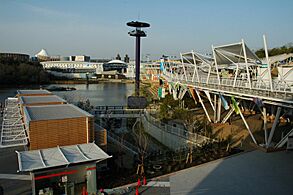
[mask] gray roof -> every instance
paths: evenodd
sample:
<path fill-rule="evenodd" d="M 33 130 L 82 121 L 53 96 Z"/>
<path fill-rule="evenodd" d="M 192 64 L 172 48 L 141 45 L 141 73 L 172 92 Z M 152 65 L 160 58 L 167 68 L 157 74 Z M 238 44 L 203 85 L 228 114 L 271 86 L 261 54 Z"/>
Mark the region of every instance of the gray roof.
<path fill-rule="evenodd" d="M 95 144 L 93 143 L 86 144 L 82 144 L 66 146 L 50 148 L 38 150 L 25 151 L 17 152 L 18 157 L 19 171 L 31 171 L 44 169 L 73 164 L 94 161 L 101 161 L 107 159 L 111 157 Z"/>
<path fill-rule="evenodd" d="M 44 103 L 59 102 L 63 102 L 65 103 L 66 101 L 58 96 L 54 95 L 49 95 L 51 96 L 21 96 L 20 99 L 21 104 L 27 104 L 40 103 Z"/>
<path fill-rule="evenodd" d="M 25 106 L 24 109 L 25 114 L 28 121 L 49 120 L 63 119 L 70 118 L 90 117 L 94 116 L 85 111 L 71 104 L 56 104 L 58 105 L 53 105 L 33 106 Z"/>
<path fill-rule="evenodd" d="M 39 90 L 17 90 L 17 93 L 20 94 L 53 94 L 47 90 L 41 90 L 43 89 Z"/>

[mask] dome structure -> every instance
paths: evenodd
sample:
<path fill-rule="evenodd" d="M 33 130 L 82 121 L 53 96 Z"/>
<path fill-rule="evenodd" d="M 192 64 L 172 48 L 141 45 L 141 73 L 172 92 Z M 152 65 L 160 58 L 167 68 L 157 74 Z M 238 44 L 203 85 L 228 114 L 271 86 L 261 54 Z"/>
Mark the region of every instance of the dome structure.
<path fill-rule="evenodd" d="M 49 56 L 46 50 L 45 49 L 41 49 L 41 51 L 36 54 L 35 57 L 39 57 L 40 56 L 45 57 L 49 57 Z"/>
<path fill-rule="evenodd" d="M 103 71 L 114 71 L 114 70 L 118 72 L 119 73 L 126 73 L 127 71 L 127 67 L 128 67 L 126 63 L 120 60 L 112 60 L 104 64 L 103 65 Z"/>
<path fill-rule="evenodd" d="M 127 64 L 123 61 L 119 60 L 112 60 L 107 63 L 108 64 Z"/>

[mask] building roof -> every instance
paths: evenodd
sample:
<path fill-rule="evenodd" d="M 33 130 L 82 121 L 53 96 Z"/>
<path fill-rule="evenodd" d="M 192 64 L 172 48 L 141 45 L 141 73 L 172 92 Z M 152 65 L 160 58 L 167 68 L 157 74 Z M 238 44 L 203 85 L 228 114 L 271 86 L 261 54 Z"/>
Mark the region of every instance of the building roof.
<path fill-rule="evenodd" d="M 28 104 L 41 103 L 45 103 L 60 102 L 64 102 L 65 104 L 66 100 L 63 99 L 58 96 L 54 95 L 49 95 L 51 96 L 21 96 L 20 99 L 20 103 L 23 104 Z"/>
<path fill-rule="evenodd" d="M 20 94 L 36 94 L 34 95 L 39 94 L 41 94 L 39 95 L 44 94 L 53 94 L 47 90 L 41 89 L 39 90 L 17 90 L 17 93 Z"/>
<path fill-rule="evenodd" d="M 37 150 L 25 151 L 17 152 L 18 159 L 19 171 L 32 171 L 55 167 L 62 166 L 79 163 L 94 161 L 101 161 L 110 158 L 112 158 L 94 143 L 89 143 L 87 144 L 82 144 L 66 146 L 50 148 Z"/>
<path fill-rule="evenodd" d="M 35 55 L 36 57 L 40 56 L 47 57 L 49 56 L 46 50 L 44 49 L 40 49 L 42 50 Z"/>
<path fill-rule="evenodd" d="M 71 104 L 56 104 L 58 105 L 53 105 L 33 106 L 25 106 L 24 109 L 25 114 L 28 121 L 49 120 L 53 120 L 71 118 L 89 117 L 93 117 L 94 116 L 85 111 Z"/>
<path fill-rule="evenodd" d="M 107 63 L 108 64 L 127 64 L 123 61 L 119 60 L 112 60 Z"/>

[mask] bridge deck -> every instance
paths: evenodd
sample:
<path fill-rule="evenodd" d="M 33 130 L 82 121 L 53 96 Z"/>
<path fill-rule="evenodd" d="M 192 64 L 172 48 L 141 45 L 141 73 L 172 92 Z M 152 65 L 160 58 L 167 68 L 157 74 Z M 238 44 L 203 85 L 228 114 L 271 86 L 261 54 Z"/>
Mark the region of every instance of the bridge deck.
<path fill-rule="evenodd" d="M 211 80 L 213 81 L 208 83 L 204 82 L 196 82 L 188 81 L 181 79 L 175 79 L 163 74 L 163 77 L 169 82 L 174 82 L 174 83 L 178 82 L 182 85 L 189 86 L 187 87 L 192 87 L 203 90 L 207 90 L 212 93 L 217 93 L 217 94 L 221 93 L 221 94 L 230 96 L 232 95 L 241 97 L 245 99 L 246 98 L 247 98 L 251 99 L 255 97 L 268 101 L 263 103 L 270 103 L 275 102 L 273 103 L 278 104 L 292 108 L 293 108 L 293 93 L 290 91 L 285 91 L 287 90 L 282 91 L 278 90 L 279 91 L 270 91 L 267 87 L 263 87 L 260 85 L 256 87 L 256 83 L 251 89 L 242 85 L 243 84 L 232 87 L 234 86 L 232 84 L 228 82 L 223 82 L 226 80 L 221 80 L 221 84 L 218 84 L 216 80 Z"/>

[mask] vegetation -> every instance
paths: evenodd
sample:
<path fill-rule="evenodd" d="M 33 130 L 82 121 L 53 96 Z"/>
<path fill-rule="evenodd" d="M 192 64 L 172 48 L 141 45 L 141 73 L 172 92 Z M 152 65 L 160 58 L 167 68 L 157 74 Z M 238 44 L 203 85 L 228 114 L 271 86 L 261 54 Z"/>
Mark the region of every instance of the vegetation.
<path fill-rule="evenodd" d="M 293 53 L 293 48 L 292 44 L 288 44 L 278 48 L 275 48 L 268 50 L 268 54 L 269 56 L 273 56 L 283 54 Z M 264 58 L 265 56 L 265 52 L 263 48 L 258 50 L 254 53 L 260 58 Z"/>
<path fill-rule="evenodd" d="M 10 60 L 1 60 L 0 63 L 0 84 L 35 84 L 48 83 L 49 81 L 49 74 L 44 71 L 41 65 L 37 62 L 22 62 Z"/>
<path fill-rule="evenodd" d="M 159 115 L 160 119 L 166 120 L 171 119 L 180 119 L 184 120 L 190 118 L 190 114 L 188 109 L 190 109 L 194 108 L 195 104 L 194 105 L 194 100 L 186 95 L 184 97 L 182 100 L 174 100 L 172 95 L 166 95 L 165 98 L 161 99 L 160 102 L 160 108 Z M 184 103 L 184 109 L 183 106 L 183 101 Z"/>

